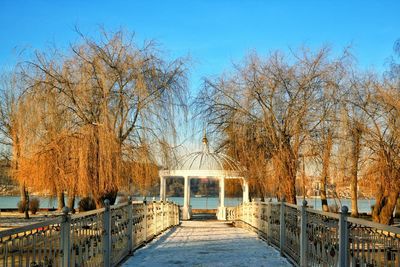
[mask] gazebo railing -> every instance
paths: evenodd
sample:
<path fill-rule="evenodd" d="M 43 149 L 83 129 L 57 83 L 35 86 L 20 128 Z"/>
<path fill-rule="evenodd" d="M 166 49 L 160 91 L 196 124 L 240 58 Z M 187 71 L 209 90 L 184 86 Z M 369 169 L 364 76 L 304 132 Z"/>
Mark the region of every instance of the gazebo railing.
<path fill-rule="evenodd" d="M 381 224 L 361 219 L 348 217 L 347 207 L 342 207 L 342 212 L 338 214 L 320 211 L 306 207 L 306 202 L 299 206 L 281 202 L 277 203 L 249 202 L 227 209 L 227 219 L 233 221 L 236 226 L 248 228 L 257 232 L 259 236 L 280 250 L 281 254 L 286 257 L 296 266 L 400 266 L 400 228 Z"/>
<path fill-rule="evenodd" d="M 170 202 L 131 202 L 110 206 L 106 203 L 105 208 L 95 210 L 74 215 L 69 215 L 67 208 L 60 217 L 42 222 L 3 231 L 0 231 L 0 266 L 111 266 L 116 266 L 136 249 L 165 230 L 179 224 L 179 206 Z"/>

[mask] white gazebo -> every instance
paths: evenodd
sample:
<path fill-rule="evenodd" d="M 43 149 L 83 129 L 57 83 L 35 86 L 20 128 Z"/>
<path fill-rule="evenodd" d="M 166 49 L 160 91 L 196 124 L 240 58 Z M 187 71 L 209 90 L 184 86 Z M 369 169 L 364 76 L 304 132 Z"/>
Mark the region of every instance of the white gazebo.
<path fill-rule="evenodd" d="M 217 216 L 218 220 L 226 220 L 225 193 L 225 179 L 242 179 L 243 198 L 243 202 L 249 202 L 249 192 L 248 181 L 243 175 L 243 170 L 235 160 L 228 156 L 222 153 L 210 151 L 207 138 L 204 135 L 203 142 L 203 150 L 198 152 L 191 153 L 183 157 L 174 168 L 167 170 L 163 170 L 159 171 L 160 181 L 160 199 L 164 201 L 166 200 L 166 179 L 176 177 L 184 177 L 184 201 L 182 219 L 187 220 L 191 219 L 190 197 L 190 178 L 202 178 L 217 179 L 219 182 L 219 206 L 217 212 Z"/>

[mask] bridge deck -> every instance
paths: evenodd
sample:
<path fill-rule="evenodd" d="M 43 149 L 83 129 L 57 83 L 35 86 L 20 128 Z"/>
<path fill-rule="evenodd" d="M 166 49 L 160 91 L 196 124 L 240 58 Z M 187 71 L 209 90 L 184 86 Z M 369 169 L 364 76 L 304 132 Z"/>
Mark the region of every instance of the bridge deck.
<path fill-rule="evenodd" d="M 286 259 L 282 258 L 277 251 L 258 238 L 256 234 L 240 228 L 236 228 L 224 222 L 216 221 L 185 221 L 178 227 L 174 228 L 135 253 L 135 255 L 127 260 L 122 266 L 144 266 L 148 267 L 153 266 L 271 266 L 275 267 L 282 266 L 291 266 Z"/>

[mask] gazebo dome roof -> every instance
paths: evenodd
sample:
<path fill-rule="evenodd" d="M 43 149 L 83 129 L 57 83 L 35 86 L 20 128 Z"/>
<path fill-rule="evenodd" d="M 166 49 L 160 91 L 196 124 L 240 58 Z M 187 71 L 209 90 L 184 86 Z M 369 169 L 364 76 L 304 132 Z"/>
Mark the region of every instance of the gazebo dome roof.
<path fill-rule="evenodd" d="M 184 156 L 179 160 L 177 164 L 174 168 L 176 170 L 216 170 L 235 171 L 239 172 L 243 170 L 238 162 L 229 156 L 225 154 L 218 152 L 212 152 L 209 147 L 207 138 L 204 136 L 202 141 L 203 143 L 203 150 L 201 151 L 191 153 Z"/>

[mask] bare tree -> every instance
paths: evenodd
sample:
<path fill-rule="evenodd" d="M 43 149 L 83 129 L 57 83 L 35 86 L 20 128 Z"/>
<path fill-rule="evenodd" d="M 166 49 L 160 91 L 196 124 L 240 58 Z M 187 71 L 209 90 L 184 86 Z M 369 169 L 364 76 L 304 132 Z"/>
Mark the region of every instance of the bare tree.
<path fill-rule="evenodd" d="M 323 49 L 314 54 L 308 51 L 304 51 L 300 54 L 294 54 L 293 58 L 287 59 L 280 53 L 275 53 L 264 61 L 256 55 L 249 56 L 242 66 L 236 66 L 234 74 L 213 80 L 206 80 L 205 87 L 199 97 L 197 102 L 205 118 L 223 135 L 228 128 L 238 131 L 246 125 L 250 125 L 249 129 L 255 127 L 257 136 L 264 144 L 260 150 L 256 150 L 257 156 L 262 151 L 262 158 L 258 161 L 259 167 L 265 161 L 272 162 L 274 174 L 278 181 L 278 194 L 291 203 L 296 203 L 296 178 L 299 165 L 299 158 L 310 132 L 313 132 L 320 123 L 320 117 L 315 115 L 319 110 L 319 101 L 324 90 L 333 85 L 341 69 L 342 59 L 328 60 L 329 49 Z M 253 153 L 248 148 L 240 153 Z M 257 161 L 255 161 L 251 168 L 257 168 Z M 268 183 L 265 179 L 262 183 Z"/>
<path fill-rule="evenodd" d="M 320 191 L 321 202 L 323 210 L 324 211 L 329 211 L 328 203 L 327 198 L 327 187 L 329 175 L 331 157 L 333 145 L 333 133 L 331 128 L 326 128 L 324 133 L 322 137 L 322 149 L 321 158 L 322 168 L 320 182 L 321 186 Z"/>
<path fill-rule="evenodd" d="M 379 81 L 375 76 L 371 76 L 363 81 L 363 89 L 365 93 L 362 100 L 358 106 L 365 114 L 366 128 L 363 132 L 363 136 L 365 141 L 365 146 L 368 151 L 368 170 L 367 175 L 370 176 L 375 183 L 376 189 L 376 203 L 372 214 L 373 220 L 381 223 L 388 224 L 392 223 L 392 216 L 400 190 L 399 185 L 400 170 L 399 159 L 399 124 L 398 120 L 400 109 L 399 101 L 400 97 L 397 85 L 387 80 Z"/>
<path fill-rule="evenodd" d="M 320 193 L 322 209 L 325 211 L 329 211 L 328 202 L 328 185 L 333 182 L 331 175 L 332 170 L 333 156 L 338 137 L 339 120 L 338 115 L 339 107 L 343 92 L 343 86 L 345 85 L 346 75 L 343 65 L 338 65 L 339 70 L 332 72 L 332 74 L 337 76 L 332 76 L 330 84 L 325 87 L 322 91 L 321 98 L 318 100 L 319 104 L 315 107 L 319 107 L 319 111 L 315 114 L 318 124 L 313 130 L 309 132 L 310 138 L 308 142 L 310 148 L 308 153 L 314 160 L 316 165 L 320 171 L 320 185 L 319 189 Z"/>
<path fill-rule="evenodd" d="M 348 158 L 350 162 L 349 167 L 351 199 L 351 215 L 354 217 L 358 217 L 358 181 L 360 169 L 360 164 L 362 153 L 363 144 L 362 143 L 363 132 L 367 130 L 365 124 L 365 113 L 359 108 L 360 102 L 362 103 L 364 98 L 362 86 L 359 81 L 356 80 L 351 83 L 350 89 L 347 95 L 347 98 L 344 102 L 344 111 L 345 111 L 343 119 L 345 127 L 344 131 L 346 132 L 345 137 L 350 149 Z"/>
<path fill-rule="evenodd" d="M 17 76 L 12 73 L 2 74 L 0 91 L 1 95 L 0 108 L 0 144 L 9 147 L 9 151 L 11 151 L 11 175 L 17 179 L 20 183 L 20 189 L 21 203 L 25 203 L 25 217 L 30 218 L 27 212 L 28 202 L 27 192 L 25 178 L 20 170 L 23 153 L 21 146 L 26 134 L 24 127 L 24 123 L 27 118 L 26 113 L 23 92 Z"/>

